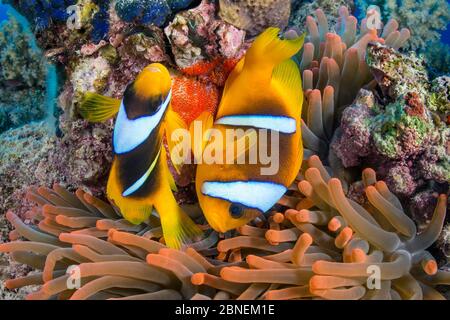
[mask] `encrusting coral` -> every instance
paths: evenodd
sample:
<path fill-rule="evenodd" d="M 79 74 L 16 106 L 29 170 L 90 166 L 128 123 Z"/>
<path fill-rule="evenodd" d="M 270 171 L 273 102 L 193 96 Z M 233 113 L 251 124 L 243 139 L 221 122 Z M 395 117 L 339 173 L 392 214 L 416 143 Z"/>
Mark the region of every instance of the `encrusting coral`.
<path fill-rule="evenodd" d="M 171 44 L 171 49 L 177 66 L 182 69 L 194 66 L 200 63 L 205 63 L 212 62 L 218 58 L 240 58 L 245 48 L 244 44 L 245 32 L 222 20 L 216 19 L 216 7 L 214 3 L 209 1 L 202 1 L 198 7 L 177 14 L 164 30 Z"/>
<path fill-rule="evenodd" d="M 390 19 L 395 19 L 401 25 L 411 30 L 411 40 L 405 45 L 405 49 L 417 50 L 421 52 L 425 52 L 430 44 L 440 40 L 441 36 L 440 31 L 446 29 L 450 16 L 450 7 L 447 1 L 443 0 L 403 0 L 399 1 L 389 0 L 380 0 L 367 2 L 362 0 L 355 0 L 357 6 L 361 9 L 362 13 L 365 13 L 369 5 L 377 5 L 381 11 L 381 16 Z"/>
<path fill-rule="evenodd" d="M 440 195 L 433 217 L 427 227 L 418 234 L 413 221 L 405 214 L 399 201 L 389 190 L 383 181 L 377 181 L 373 169 L 363 170 L 363 183 L 367 202 L 363 207 L 345 196 L 340 179 L 332 178 L 317 156 L 312 156 L 306 162 L 304 176 L 280 202 L 287 210 L 283 213 L 273 211 L 267 219 L 262 216 L 253 224 L 240 227 L 234 237 L 219 240 L 219 235 L 212 231 L 207 238 L 181 251 L 165 248 L 158 219 L 152 216 L 148 224 L 132 225 L 125 221 L 111 205 L 79 189 L 74 195 L 57 184 L 51 189 L 42 187 L 29 189 L 26 197 L 36 203 L 36 207 L 26 213 L 26 218 L 37 221 L 39 230 L 27 225 L 11 211 L 6 214 L 15 229 L 10 233 L 11 242 L 0 245 L 0 252 L 10 252 L 13 259 L 39 269 L 39 273 L 6 281 L 6 287 L 13 289 L 28 285 L 43 285 L 40 289 L 28 295 L 29 299 L 211 299 L 445 299 L 434 286 L 450 284 L 450 273 L 439 269 L 436 261 L 426 249 L 439 237 L 445 219 L 447 196 Z M 80 276 L 80 288 L 68 288 L 67 284 L 74 283 Z M 74 274 L 66 274 L 66 268 L 75 265 Z M 202 218 L 193 210 L 191 214 L 199 223 Z M 29 241 L 20 240 L 21 236 Z"/>
<path fill-rule="evenodd" d="M 18 19 L 17 16 L 10 13 L 8 23 L 4 22 L 0 23 L 0 133 L 7 130 L 35 120 L 39 120 L 45 117 L 46 113 L 46 106 L 45 102 L 46 94 L 45 88 L 46 84 L 47 65 L 42 58 L 42 52 L 36 45 L 35 40 L 33 35 L 24 21 Z"/>
<path fill-rule="evenodd" d="M 249 35 L 254 36 L 258 34 L 268 27 L 272 26 L 276 26 L 283 30 L 286 27 L 290 16 L 291 2 L 290 0 L 267 0 L 263 1 L 243 0 L 219 0 L 219 5 L 220 9 L 219 14 L 223 20 L 237 27 L 246 31 Z"/>
<path fill-rule="evenodd" d="M 140 23 L 147 24 L 151 23 L 161 27 L 165 22 L 167 18 L 172 12 L 172 10 L 179 10 L 184 9 L 191 4 L 192 0 L 151 0 L 153 1 L 145 0 L 117 0 L 115 4 L 115 8 L 120 18 L 128 22 L 137 21 Z"/>
<path fill-rule="evenodd" d="M 361 12 L 366 12 L 368 5 L 377 5 L 380 11 L 382 17 L 396 19 L 400 25 L 407 27 L 411 32 L 411 40 L 405 46 L 404 50 L 412 50 L 424 55 L 428 67 L 431 72 L 436 75 L 448 74 L 448 63 L 450 56 L 448 45 L 444 45 L 441 41 L 441 31 L 446 29 L 450 18 L 450 7 L 448 1 L 442 0 L 422 0 L 418 1 L 404 0 L 400 1 L 388 0 L 367 1 L 357 0 L 356 3 Z"/>
<path fill-rule="evenodd" d="M 388 184 L 393 192 L 402 197 L 411 197 L 430 181 L 434 182 L 436 191 L 445 190 L 445 186 L 450 180 L 449 155 L 446 150 L 449 137 L 449 129 L 447 125 L 448 85 L 444 77 L 435 79 L 431 85 L 421 59 L 411 56 L 404 55 L 382 45 L 370 44 L 367 51 L 367 63 L 382 93 L 378 98 L 371 92 L 362 89 L 354 102 L 344 110 L 339 131 L 331 147 L 346 167 L 354 167 L 364 163 L 375 168 L 377 172 Z"/>

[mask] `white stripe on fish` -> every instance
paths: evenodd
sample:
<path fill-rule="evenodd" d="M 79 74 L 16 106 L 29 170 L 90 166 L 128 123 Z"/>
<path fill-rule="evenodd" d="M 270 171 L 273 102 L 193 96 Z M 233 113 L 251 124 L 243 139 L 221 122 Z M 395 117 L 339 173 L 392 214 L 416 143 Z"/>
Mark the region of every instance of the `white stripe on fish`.
<path fill-rule="evenodd" d="M 123 101 L 122 101 L 114 128 L 113 141 L 114 152 L 117 154 L 123 154 L 131 151 L 137 147 L 147 139 L 155 128 L 160 122 L 166 110 L 171 98 L 171 90 L 164 101 L 156 113 L 150 116 L 141 117 L 133 120 L 128 119 Z"/>
<path fill-rule="evenodd" d="M 277 131 L 288 134 L 292 134 L 296 132 L 296 119 L 286 116 L 260 115 L 232 115 L 230 116 L 225 116 L 215 121 L 216 124 L 230 125 L 239 126 L 246 126 Z"/>
<path fill-rule="evenodd" d="M 258 209 L 263 212 L 268 211 L 284 194 L 288 190 L 285 186 L 271 182 L 255 181 L 228 181 L 224 182 L 214 181 L 207 181 L 202 184 L 201 192 L 205 195 L 215 198 L 223 199 L 232 203 L 238 203 L 250 208 Z"/>

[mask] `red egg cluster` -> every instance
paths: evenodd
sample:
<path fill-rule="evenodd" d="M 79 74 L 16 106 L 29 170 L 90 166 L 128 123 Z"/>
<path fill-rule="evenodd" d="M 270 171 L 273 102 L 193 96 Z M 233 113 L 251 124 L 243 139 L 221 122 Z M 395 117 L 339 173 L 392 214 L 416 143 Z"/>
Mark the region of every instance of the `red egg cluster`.
<path fill-rule="evenodd" d="M 216 59 L 208 62 L 203 61 L 181 70 L 181 74 L 173 77 L 173 87 L 172 106 L 173 110 L 179 114 L 188 125 L 204 111 L 215 113 L 218 107 L 223 87 L 228 76 L 238 61 L 237 59 Z"/>

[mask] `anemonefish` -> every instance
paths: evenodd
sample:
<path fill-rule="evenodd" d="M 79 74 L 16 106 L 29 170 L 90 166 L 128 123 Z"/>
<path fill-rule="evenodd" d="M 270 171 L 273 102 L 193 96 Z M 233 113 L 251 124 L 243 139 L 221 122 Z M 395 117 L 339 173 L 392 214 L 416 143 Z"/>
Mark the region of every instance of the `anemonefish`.
<path fill-rule="evenodd" d="M 303 153 L 300 125 L 301 110 L 303 99 L 301 79 L 298 67 L 290 58 L 300 50 L 303 44 L 304 36 L 288 40 L 278 38 L 279 28 L 269 28 L 257 37 L 245 55 L 232 72 L 226 82 L 223 94 L 212 129 L 216 129 L 223 132 L 227 129 L 255 129 L 258 139 L 262 139 L 259 129 L 264 129 L 268 132 L 275 131 L 279 134 L 279 171 L 273 175 L 261 175 L 261 163 L 252 164 L 220 163 L 209 164 L 204 161 L 198 165 L 196 176 L 196 189 L 200 205 L 209 223 L 216 231 L 223 232 L 241 226 L 272 208 L 293 182 L 301 166 Z M 221 150 L 225 154 L 230 146 L 228 145 Z M 213 141 L 208 140 L 205 149 Z"/>
<path fill-rule="evenodd" d="M 155 208 L 160 218 L 165 241 L 169 247 L 178 248 L 203 233 L 178 205 L 171 190 L 175 187 L 174 180 L 170 173 L 166 159 L 166 152 L 162 142 L 164 133 L 170 137 L 170 132 L 177 128 L 184 128 L 185 124 L 177 114 L 171 110 L 171 78 L 169 72 L 163 65 L 155 63 L 144 68 L 134 81 L 128 85 L 121 100 L 104 97 L 93 93 L 87 93 L 79 111 L 85 118 L 91 121 L 102 121 L 111 117 L 117 113 L 113 134 L 113 149 L 114 157 L 107 185 L 107 195 L 110 201 L 119 208 L 124 218 L 134 224 L 139 224 L 147 220 Z"/>

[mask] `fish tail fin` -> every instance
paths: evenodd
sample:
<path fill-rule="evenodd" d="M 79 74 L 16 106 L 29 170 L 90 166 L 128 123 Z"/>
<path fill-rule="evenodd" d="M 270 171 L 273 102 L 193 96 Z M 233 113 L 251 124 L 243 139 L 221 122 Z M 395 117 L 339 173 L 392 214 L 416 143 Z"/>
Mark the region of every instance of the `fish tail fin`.
<path fill-rule="evenodd" d="M 202 236 L 203 232 L 201 230 L 181 208 L 177 203 L 171 192 L 167 192 L 165 197 L 156 203 L 155 207 L 160 217 L 165 241 L 168 247 L 176 249 L 180 249 L 185 244 L 192 243 L 195 238 Z"/>
<path fill-rule="evenodd" d="M 120 106 L 121 101 L 113 98 L 104 96 L 96 93 L 90 92 L 86 92 L 83 98 L 80 106 L 78 110 L 81 116 L 85 119 L 91 122 L 102 122 L 108 119 L 114 117 L 118 113 Z"/>
<path fill-rule="evenodd" d="M 277 65 L 283 61 L 290 58 L 298 52 L 299 52 L 303 45 L 305 34 L 295 39 L 280 39 L 278 36 L 280 29 L 271 26 L 258 36 L 249 49 L 246 54 L 244 69 L 250 69 L 259 73 L 263 73 L 267 74 L 267 71 L 272 69 Z"/>

